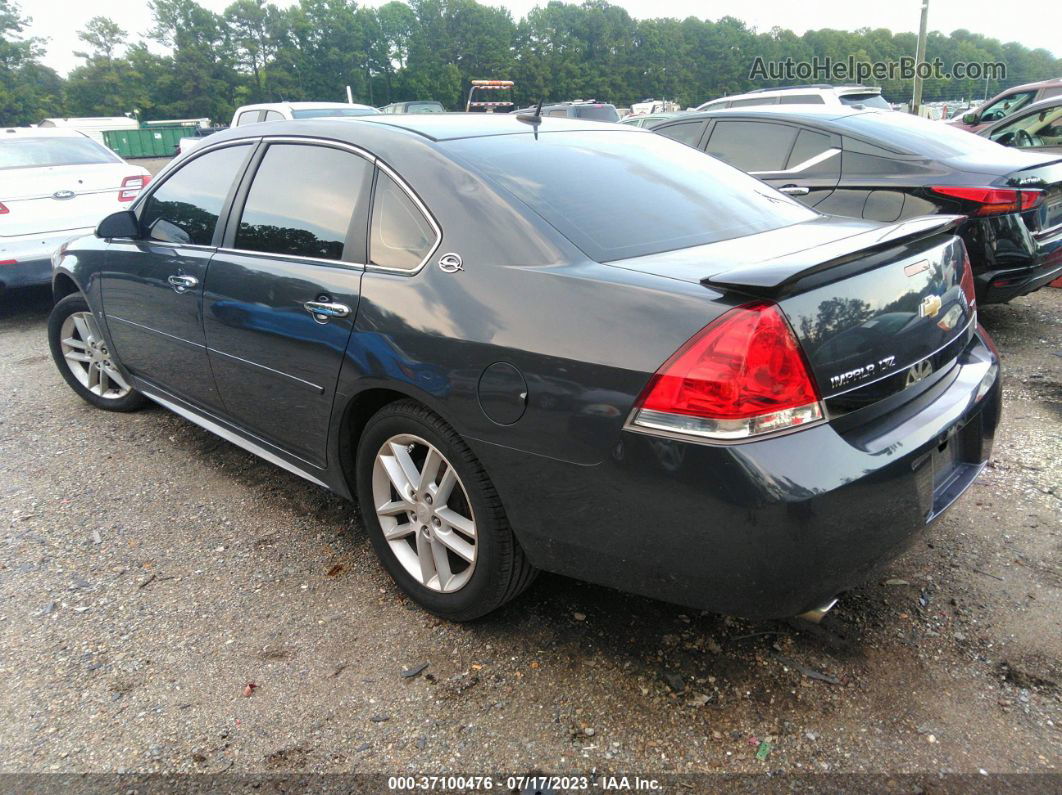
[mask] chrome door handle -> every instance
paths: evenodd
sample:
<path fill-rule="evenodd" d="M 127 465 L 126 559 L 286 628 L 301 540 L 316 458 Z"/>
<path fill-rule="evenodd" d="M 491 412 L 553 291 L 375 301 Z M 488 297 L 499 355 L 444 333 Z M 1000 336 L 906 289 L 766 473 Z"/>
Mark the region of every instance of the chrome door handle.
<path fill-rule="evenodd" d="M 199 282 L 198 279 L 192 276 L 180 275 L 170 275 L 167 280 L 176 293 L 183 293 L 197 286 Z"/>
<path fill-rule="evenodd" d="M 779 188 L 779 191 L 790 196 L 802 196 L 807 195 L 810 191 L 810 189 L 806 187 L 794 185 L 787 185 Z"/>
<path fill-rule="evenodd" d="M 349 316 L 351 311 L 349 306 L 338 303 L 315 301 L 307 301 L 303 305 L 306 310 L 312 315 L 317 322 L 322 323 L 326 323 L 331 318 L 335 317 L 340 318 Z"/>

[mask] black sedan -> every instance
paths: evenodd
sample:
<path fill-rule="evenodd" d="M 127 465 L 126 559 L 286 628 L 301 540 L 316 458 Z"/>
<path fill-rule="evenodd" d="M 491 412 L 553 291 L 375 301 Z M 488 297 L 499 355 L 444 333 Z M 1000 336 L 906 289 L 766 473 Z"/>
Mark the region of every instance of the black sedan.
<path fill-rule="evenodd" d="M 901 113 L 858 108 L 844 110 L 792 107 L 769 109 L 750 108 L 692 114 L 654 128 L 654 132 L 694 146 L 757 177 L 821 212 L 887 222 L 938 213 L 967 215 L 968 219 L 959 229 L 972 259 L 978 300 L 984 303 L 1004 302 L 1045 285 L 1062 274 L 1062 153 L 1036 154 L 1009 149 L 954 127 Z"/>
<path fill-rule="evenodd" d="M 704 608 L 750 616 L 785 616 L 819 610 L 901 549 L 970 485 L 989 455 L 1000 409 L 998 359 L 977 322 L 971 272 L 952 217 L 934 217 L 890 225 L 821 215 L 713 158 L 646 131 L 577 120 L 441 114 L 269 122 L 219 133 L 161 175 L 132 206 L 56 252 L 50 342 L 56 364 L 75 393 L 99 408 L 126 412 L 152 401 L 313 482 L 357 500 L 373 546 L 398 585 L 428 610 L 457 621 L 479 617 L 518 595 L 542 569 Z"/>

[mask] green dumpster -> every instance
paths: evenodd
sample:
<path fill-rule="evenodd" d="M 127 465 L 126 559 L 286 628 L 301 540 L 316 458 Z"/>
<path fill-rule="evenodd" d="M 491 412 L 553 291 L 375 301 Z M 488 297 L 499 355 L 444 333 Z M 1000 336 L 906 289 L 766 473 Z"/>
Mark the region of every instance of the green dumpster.
<path fill-rule="evenodd" d="M 187 137 L 194 131 L 189 128 L 181 126 L 172 127 L 157 127 L 129 130 L 106 130 L 102 133 L 106 145 L 123 158 L 154 157 L 164 157 L 176 155 L 179 140 L 183 137 Z"/>

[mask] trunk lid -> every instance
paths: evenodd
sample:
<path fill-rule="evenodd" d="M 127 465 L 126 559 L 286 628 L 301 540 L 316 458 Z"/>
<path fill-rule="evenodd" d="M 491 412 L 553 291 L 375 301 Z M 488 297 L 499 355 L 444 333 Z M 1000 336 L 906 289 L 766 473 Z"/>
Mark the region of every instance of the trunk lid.
<path fill-rule="evenodd" d="M 0 237 L 57 232 L 93 226 L 106 215 L 130 204 L 118 202 L 118 194 L 123 178 L 148 174 L 143 168 L 122 163 L 100 163 L 4 170 L 0 185 L 0 200 L 9 210 L 0 219 Z"/>
<path fill-rule="evenodd" d="M 612 264 L 690 281 L 698 271 L 702 284 L 753 298 L 768 298 L 777 302 L 791 324 L 832 416 L 879 400 L 945 370 L 973 334 L 976 313 L 961 284 L 967 267 L 965 245 L 951 233 L 963 216 L 929 216 L 885 226 L 846 219 L 826 218 L 733 241 Z"/>
<path fill-rule="evenodd" d="M 1062 157 L 1054 159 L 1020 169 L 1009 174 L 1001 183 L 1007 187 L 1020 188 L 1039 189 L 1043 191 L 1043 200 L 1032 210 L 1022 215 L 1026 224 L 1035 235 L 1062 226 Z"/>

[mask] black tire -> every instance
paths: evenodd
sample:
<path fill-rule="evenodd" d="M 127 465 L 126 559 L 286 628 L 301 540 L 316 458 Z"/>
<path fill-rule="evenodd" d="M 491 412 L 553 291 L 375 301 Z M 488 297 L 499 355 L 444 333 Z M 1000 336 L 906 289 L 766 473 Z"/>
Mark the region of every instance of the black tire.
<path fill-rule="evenodd" d="M 402 590 L 427 611 L 452 621 L 469 621 L 487 614 L 520 595 L 531 583 L 538 572 L 527 560 L 510 527 L 500 500 L 485 470 L 459 435 L 435 414 L 412 400 L 403 400 L 386 405 L 370 419 L 362 432 L 356 456 L 356 488 L 362 517 L 371 542 L 384 567 Z M 476 519 L 476 566 L 468 583 L 453 593 L 444 593 L 427 588 L 411 576 L 398 560 L 385 539 L 373 502 L 372 476 L 376 455 L 387 440 L 399 434 L 414 434 L 435 446 L 448 460 L 463 484 Z"/>
<path fill-rule="evenodd" d="M 121 398 L 107 398 L 93 393 L 77 380 L 63 354 L 60 343 L 62 327 L 67 318 L 74 313 L 91 311 L 83 295 L 79 294 L 72 294 L 59 301 L 53 308 L 48 320 L 48 336 L 51 353 L 58 370 L 71 388 L 78 396 L 95 407 L 110 411 L 127 412 L 138 410 L 147 404 L 147 398 L 134 389 Z M 116 361 L 116 357 L 111 353 L 111 362 Z"/>

